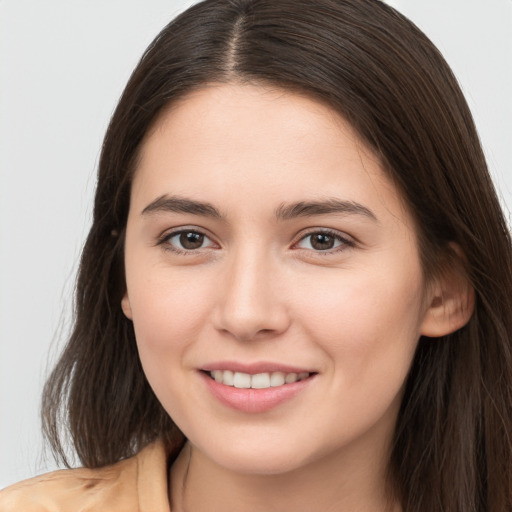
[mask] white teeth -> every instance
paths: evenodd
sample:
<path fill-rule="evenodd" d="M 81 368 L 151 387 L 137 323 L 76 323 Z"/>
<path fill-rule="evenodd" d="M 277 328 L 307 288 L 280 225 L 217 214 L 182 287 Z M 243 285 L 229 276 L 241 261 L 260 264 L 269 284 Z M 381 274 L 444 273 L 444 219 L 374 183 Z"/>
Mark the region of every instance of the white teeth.
<path fill-rule="evenodd" d="M 210 376 L 217 382 L 230 386 L 242 389 L 246 389 L 250 388 L 257 389 L 265 389 L 271 387 L 277 387 L 286 384 L 290 384 L 309 377 L 309 372 L 293 373 L 286 374 L 282 372 L 263 373 L 252 375 L 241 372 L 233 372 L 229 370 L 215 370 L 210 372 Z"/>
<path fill-rule="evenodd" d="M 290 373 L 286 375 L 285 379 L 285 383 L 288 384 L 293 383 L 297 381 L 297 374 L 295 373 Z"/>
<path fill-rule="evenodd" d="M 271 374 L 270 379 L 270 385 L 271 387 L 275 387 L 280 386 L 285 384 L 285 374 L 281 372 L 275 372 Z"/>
<path fill-rule="evenodd" d="M 270 375 L 267 373 L 260 373 L 262 374 L 257 374 L 252 376 L 251 379 L 251 387 L 255 389 L 264 389 L 270 387 L 271 383 L 270 379 Z"/>
<path fill-rule="evenodd" d="M 229 386 L 234 386 L 234 373 L 231 371 L 227 370 L 222 372 L 223 373 L 221 382 Z"/>
<path fill-rule="evenodd" d="M 251 376 L 248 374 L 237 372 L 235 372 L 233 381 L 234 387 L 239 388 L 250 388 L 251 386 Z"/>

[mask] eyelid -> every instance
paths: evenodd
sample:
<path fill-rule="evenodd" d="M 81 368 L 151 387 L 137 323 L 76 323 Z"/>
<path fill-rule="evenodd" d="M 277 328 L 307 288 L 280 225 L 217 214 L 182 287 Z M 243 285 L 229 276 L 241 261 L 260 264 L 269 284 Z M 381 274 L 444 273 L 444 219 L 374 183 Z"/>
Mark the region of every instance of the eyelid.
<path fill-rule="evenodd" d="M 207 231 L 196 226 L 182 226 L 174 228 L 165 231 L 158 237 L 155 245 L 160 245 L 166 250 L 179 254 L 191 255 L 200 253 L 203 250 L 218 247 L 220 246 Z M 196 233 L 202 235 L 210 241 L 212 245 L 195 249 L 181 249 L 169 243 L 169 240 L 178 235 L 183 233 Z"/>
<path fill-rule="evenodd" d="M 327 255 L 332 254 L 346 250 L 347 248 L 351 248 L 355 246 L 357 242 L 354 238 L 347 234 L 330 228 L 314 227 L 316 228 L 310 228 L 304 232 L 301 232 L 291 246 L 297 250 L 301 250 L 320 255 Z M 314 234 L 324 234 L 329 235 L 342 242 L 341 245 L 331 249 L 321 250 L 308 249 L 296 247 L 299 243 L 309 236 Z"/>
<path fill-rule="evenodd" d="M 161 245 L 164 249 L 175 253 L 182 254 L 191 255 L 200 253 L 203 249 L 220 248 L 219 244 L 215 241 L 213 236 L 209 234 L 208 230 L 195 226 L 179 226 L 165 231 L 157 237 L 156 245 Z M 357 242 L 353 237 L 345 233 L 331 228 L 319 227 L 313 227 L 301 232 L 296 238 L 292 245 L 292 249 L 305 251 L 320 255 L 327 255 L 339 252 L 355 246 Z M 210 241 L 212 245 L 195 249 L 182 249 L 167 243 L 173 237 L 182 233 L 188 232 L 194 232 L 202 235 Z M 312 234 L 324 234 L 329 235 L 342 242 L 341 245 L 331 249 L 321 250 L 308 249 L 297 247 L 300 242 Z"/>

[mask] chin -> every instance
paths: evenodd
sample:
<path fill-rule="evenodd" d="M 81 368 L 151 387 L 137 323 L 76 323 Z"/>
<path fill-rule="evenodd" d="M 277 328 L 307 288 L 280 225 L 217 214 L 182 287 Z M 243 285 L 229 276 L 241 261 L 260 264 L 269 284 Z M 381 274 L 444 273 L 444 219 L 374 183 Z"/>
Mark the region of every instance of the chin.
<path fill-rule="evenodd" d="M 307 452 L 303 442 L 280 439 L 266 439 L 264 435 L 259 438 L 255 438 L 253 442 L 247 441 L 226 443 L 225 439 L 216 443 L 208 443 L 203 446 L 196 446 L 202 454 L 218 465 L 229 471 L 241 474 L 264 475 L 274 475 L 292 472 L 308 464 L 317 457 Z"/>
<path fill-rule="evenodd" d="M 259 453 L 247 455 L 238 453 L 226 454 L 219 456 L 216 462 L 227 470 L 241 474 L 262 475 L 275 475 L 289 473 L 301 467 L 301 461 L 290 458 L 288 454 L 284 455 L 276 454 L 270 456 L 260 450 Z"/>

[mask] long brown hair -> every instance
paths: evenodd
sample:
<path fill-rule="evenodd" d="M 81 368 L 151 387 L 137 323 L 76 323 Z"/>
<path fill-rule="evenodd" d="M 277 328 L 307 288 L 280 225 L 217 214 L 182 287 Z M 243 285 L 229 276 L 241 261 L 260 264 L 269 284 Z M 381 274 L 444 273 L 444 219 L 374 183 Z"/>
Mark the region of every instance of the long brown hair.
<path fill-rule="evenodd" d="M 82 464 L 91 467 L 103 466 L 132 455 L 157 437 L 164 437 L 174 453 L 182 447 L 183 437 L 151 391 L 139 361 L 132 324 L 123 315 L 120 304 L 125 288 L 123 260 L 124 233 L 129 206 L 130 186 L 142 140 L 163 108 L 197 88 L 213 82 L 258 82 L 304 93 L 327 104 L 348 120 L 378 157 L 401 192 L 417 222 L 422 262 L 427 278 L 438 273 L 449 256 L 463 266 L 476 295 L 475 311 L 467 326 L 440 339 L 421 338 L 407 381 L 388 472 L 404 511 L 504 512 L 512 510 L 512 302 L 511 239 L 489 175 L 470 111 L 450 68 L 428 38 L 406 18 L 379 0 L 210 0 L 192 6 L 168 25 L 147 49 L 126 87 L 106 133 L 99 166 L 93 223 L 82 254 L 76 289 L 74 329 L 63 354 L 45 387 L 43 401 L 43 427 L 57 457 L 66 462 L 64 439 L 68 434 Z M 449 251 L 455 244 L 460 248 L 457 254 Z"/>

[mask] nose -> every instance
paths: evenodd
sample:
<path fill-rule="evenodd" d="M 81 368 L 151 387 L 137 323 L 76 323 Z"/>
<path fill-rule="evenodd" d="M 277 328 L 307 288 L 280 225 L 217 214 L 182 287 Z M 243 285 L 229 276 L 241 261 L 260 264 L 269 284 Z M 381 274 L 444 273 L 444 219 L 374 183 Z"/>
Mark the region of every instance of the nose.
<path fill-rule="evenodd" d="M 272 262 L 270 256 L 263 254 L 259 256 L 253 253 L 240 254 L 233 259 L 222 274 L 222 281 L 219 287 L 217 298 L 218 302 L 214 316 L 216 329 L 228 333 L 238 340 L 243 341 L 272 338 L 286 331 L 290 324 L 290 317 L 280 275 L 278 265 Z"/>

